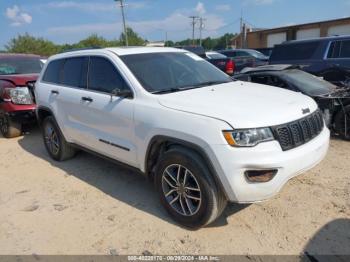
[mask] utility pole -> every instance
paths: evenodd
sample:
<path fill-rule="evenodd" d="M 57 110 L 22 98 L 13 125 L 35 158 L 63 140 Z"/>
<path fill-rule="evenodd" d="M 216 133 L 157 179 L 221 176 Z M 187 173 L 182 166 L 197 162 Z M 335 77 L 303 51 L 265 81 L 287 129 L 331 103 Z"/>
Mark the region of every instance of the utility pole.
<path fill-rule="evenodd" d="M 201 17 L 199 19 L 200 23 L 199 28 L 200 32 L 199 30 L 200 34 L 200 46 L 202 46 L 202 31 L 204 27 L 204 21 L 207 20 Z"/>
<path fill-rule="evenodd" d="M 123 23 L 124 33 L 125 41 L 125 45 L 128 46 L 128 40 L 127 29 L 125 20 L 124 7 L 125 6 L 123 2 L 123 0 L 115 0 L 113 1 L 120 2 L 120 6 L 121 10 Z"/>
<path fill-rule="evenodd" d="M 192 45 L 196 44 L 195 43 L 195 26 L 197 21 L 196 20 L 200 17 L 196 16 L 191 16 L 188 18 L 192 19 L 192 23 L 191 21 L 192 27 Z"/>
<path fill-rule="evenodd" d="M 240 41 L 241 43 L 241 47 L 239 48 L 243 48 L 243 12 L 241 8 L 240 26 L 240 35 L 241 41 Z"/>

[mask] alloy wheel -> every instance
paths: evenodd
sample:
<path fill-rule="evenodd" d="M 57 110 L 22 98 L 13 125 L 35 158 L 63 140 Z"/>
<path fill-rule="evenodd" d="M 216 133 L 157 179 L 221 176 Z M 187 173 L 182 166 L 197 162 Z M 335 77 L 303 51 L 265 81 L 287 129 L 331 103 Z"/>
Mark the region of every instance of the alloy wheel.
<path fill-rule="evenodd" d="M 47 147 L 53 155 L 57 155 L 59 152 L 60 148 L 59 144 L 59 140 L 57 134 L 55 130 L 51 125 L 47 125 L 45 128 L 45 142 L 47 146 Z"/>
<path fill-rule="evenodd" d="M 202 201 L 202 195 L 201 190 L 199 184 L 197 180 L 190 170 L 183 166 L 178 164 L 173 164 L 166 167 L 162 175 L 162 187 L 164 195 L 168 203 L 175 211 L 184 216 L 192 216 L 197 213 L 200 208 Z"/>

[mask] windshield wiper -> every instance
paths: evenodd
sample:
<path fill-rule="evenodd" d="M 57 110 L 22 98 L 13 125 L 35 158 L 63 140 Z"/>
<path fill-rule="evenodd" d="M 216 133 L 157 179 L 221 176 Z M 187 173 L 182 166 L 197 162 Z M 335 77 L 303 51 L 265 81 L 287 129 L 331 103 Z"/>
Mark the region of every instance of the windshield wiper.
<path fill-rule="evenodd" d="M 209 82 L 205 82 L 194 85 L 182 87 L 176 87 L 168 89 L 160 90 L 151 92 L 153 93 L 151 94 L 162 94 L 171 93 L 188 90 L 202 87 L 214 85 L 226 83 L 232 82 L 230 81 L 211 81 Z"/>
<path fill-rule="evenodd" d="M 182 91 L 185 89 L 177 88 L 169 88 L 171 89 L 167 89 L 150 92 L 153 94 L 163 94 L 172 93 L 180 91 Z"/>
<path fill-rule="evenodd" d="M 227 83 L 232 82 L 234 81 L 207 81 L 209 82 L 205 82 L 189 86 L 184 88 L 186 90 L 198 88 L 203 87 L 215 85 Z"/>

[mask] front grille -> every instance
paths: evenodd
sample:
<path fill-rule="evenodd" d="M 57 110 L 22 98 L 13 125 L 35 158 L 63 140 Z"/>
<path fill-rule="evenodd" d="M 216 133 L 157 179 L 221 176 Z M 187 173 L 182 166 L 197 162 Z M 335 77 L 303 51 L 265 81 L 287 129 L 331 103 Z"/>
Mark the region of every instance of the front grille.
<path fill-rule="evenodd" d="M 272 128 L 274 134 L 276 138 L 279 142 L 283 150 L 286 151 L 295 148 L 304 144 L 311 140 L 317 136 L 321 133 L 324 127 L 324 122 L 322 114 L 319 109 L 317 111 L 308 116 L 293 122 L 273 127 Z"/>

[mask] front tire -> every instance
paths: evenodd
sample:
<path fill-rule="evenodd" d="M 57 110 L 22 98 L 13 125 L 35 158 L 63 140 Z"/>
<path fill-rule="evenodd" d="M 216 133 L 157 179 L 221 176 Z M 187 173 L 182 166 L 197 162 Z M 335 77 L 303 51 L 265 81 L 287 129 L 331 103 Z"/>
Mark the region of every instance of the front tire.
<path fill-rule="evenodd" d="M 162 204 L 175 221 L 184 226 L 190 228 L 199 228 L 211 223 L 219 216 L 220 216 L 226 205 L 226 199 L 215 183 L 211 174 L 201 157 L 193 151 L 180 147 L 176 147 L 166 152 L 161 156 L 157 167 L 155 181 L 156 187 Z"/>
<path fill-rule="evenodd" d="M 49 116 L 44 119 L 42 126 L 44 143 L 47 151 L 52 158 L 57 161 L 63 161 L 73 157 L 77 151 L 73 147 L 69 145 L 64 138 L 55 120 L 52 116 Z"/>
<path fill-rule="evenodd" d="M 6 116 L 5 114 L 0 117 L 0 127 L 2 135 L 6 138 L 12 138 L 20 136 L 22 133 L 22 125 L 19 123 L 11 120 L 11 119 L 7 114 Z"/>
<path fill-rule="evenodd" d="M 344 139 L 350 141 L 350 105 L 348 105 L 344 107 L 344 111 L 342 110 L 340 110 L 337 114 L 335 118 L 335 131 Z M 344 112 L 345 110 L 345 114 Z"/>

